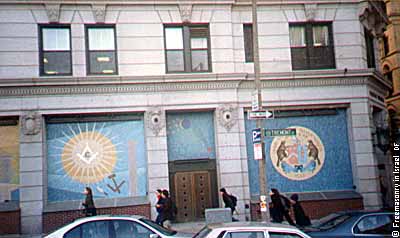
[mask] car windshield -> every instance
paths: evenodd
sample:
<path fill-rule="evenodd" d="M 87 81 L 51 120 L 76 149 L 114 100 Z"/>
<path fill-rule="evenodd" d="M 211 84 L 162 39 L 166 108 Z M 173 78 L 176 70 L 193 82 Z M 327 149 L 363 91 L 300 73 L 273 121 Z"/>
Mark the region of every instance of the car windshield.
<path fill-rule="evenodd" d="M 206 226 L 207 227 L 202 228 L 198 233 L 193 236 L 193 238 L 203 238 L 207 236 L 211 231 L 211 229 L 210 229 Z"/>
<path fill-rule="evenodd" d="M 341 224 L 350 218 L 351 216 L 347 214 L 340 214 L 334 213 L 320 219 L 321 220 L 316 221 L 312 227 L 322 230 L 326 230 L 331 229 Z"/>
<path fill-rule="evenodd" d="M 158 231 L 164 235 L 171 236 L 175 235 L 178 232 L 170 230 L 159 225 L 153 221 L 152 221 L 148 219 L 140 218 L 139 220 L 146 224 L 150 226 L 154 229 Z"/>

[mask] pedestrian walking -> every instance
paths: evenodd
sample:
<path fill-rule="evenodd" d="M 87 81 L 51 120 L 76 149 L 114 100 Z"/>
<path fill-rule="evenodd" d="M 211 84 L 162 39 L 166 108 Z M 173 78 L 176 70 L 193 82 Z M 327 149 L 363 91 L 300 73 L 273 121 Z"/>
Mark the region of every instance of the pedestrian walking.
<path fill-rule="evenodd" d="M 302 227 L 311 225 L 311 222 L 309 217 L 305 214 L 304 210 L 301 205 L 298 194 L 294 194 L 290 197 L 292 205 L 295 219 L 296 223 L 296 225 Z"/>
<path fill-rule="evenodd" d="M 273 222 L 279 223 L 283 223 L 283 218 L 285 218 L 287 222 L 291 225 L 295 225 L 289 214 L 290 208 L 290 200 L 284 196 L 280 194 L 278 190 L 274 188 L 273 187 L 270 194 L 272 203 L 270 207 L 270 214 Z"/>
<path fill-rule="evenodd" d="M 155 222 L 160 225 L 161 225 L 162 211 L 162 203 L 163 205 L 162 197 L 162 191 L 161 189 L 157 189 L 156 192 L 157 201 L 155 206 L 156 208 L 157 216 Z"/>
<path fill-rule="evenodd" d="M 230 208 L 231 210 L 232 217 L 232 221 L 238 221 L 237 219 L 233 217 L 234 211 L 236 210 L 237 202 L 237 198 L 231 194 L 228 194 L 225 188 L 221 188 L 220 191 L 220 193 L 222 197 L 223 201 L 225 205 L 225 208 Z"/>
<path fill-rule="evenodd" d="M 81 204 L 84 206 L 84 210 L 83 213 L 84 213 L 86 217 L 91 216 L 96 216 L 97 214 L 96 208 L 94 204 L 92 191 L 90 187 L 86 187 L 84 191 L 85 196 L 86 194 L 85 201 Z"/>
<path fill-rule="evenodd" d="M 163 190 L 161 194 L 163 200 L 162 204 L 161 221 L 161 225 L 171 230 L 172 220 L 174 220 L 175 213 L 174 208 L 175 206 L 169 196 L 169 192 L 167 190 Z"/>

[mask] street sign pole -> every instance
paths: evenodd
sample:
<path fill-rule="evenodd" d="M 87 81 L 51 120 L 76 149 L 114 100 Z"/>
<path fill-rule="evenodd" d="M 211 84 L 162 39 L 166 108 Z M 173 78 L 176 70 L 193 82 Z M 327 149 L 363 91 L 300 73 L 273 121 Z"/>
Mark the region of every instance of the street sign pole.
<path fill-rule="evenodd" d="M 257 4 L 257 0 L 252 0 L 252 22 L 253 38 L 252 36 L 253 42 L 253 53 L 255 84 L 255 88 L 257 92 L 258 102 L 258 110 L 262 110 L 262 96 L 261 92 L 260 69 L 259 53 L 258 38 L 258 32 L 257 9 L 256 11 Z M 266 173 L 265 151 L 266 150 L 262 149 L 261 158 L 259 161 L 259 183 L 260 189 L 259 187 L 260 197 L 260 209 L 263 205 L 263 209 L 261 209 L 261 221 L 269 221 L 269 215 L 268 202 L 262 202 L 261 197 L 266 198 L 264 197 L 268 196 L 266 186 L 267 186 Z M 263 128 L 263 119 L 256 119 L 256 128 Z M 262 145 L 263 141 L 261 141 L 261 148 L 265 148 Z"/>

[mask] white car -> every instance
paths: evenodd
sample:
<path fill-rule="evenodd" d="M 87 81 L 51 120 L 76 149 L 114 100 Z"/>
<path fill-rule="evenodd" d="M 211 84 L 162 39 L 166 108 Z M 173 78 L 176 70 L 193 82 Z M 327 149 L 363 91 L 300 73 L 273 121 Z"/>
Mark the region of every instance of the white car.
<path fill-rule="evenodd" d="M 311 238 L 309 236 L 293 226 L 283 224 L 262 222 L 234 222 L 230 223 L 212 224 L 206 226 L 192 238 Z"/>
<path fill-rule="evenodd" d="M 138 216 L 119 216 L 106 215 L 102 216 L 95 216 L 78 219 L 71 223 L 49 234 L 44 238 L 188 238 L 193 236 L 193 234 L 178 232 L 169 230 L 144 217 Z"/>

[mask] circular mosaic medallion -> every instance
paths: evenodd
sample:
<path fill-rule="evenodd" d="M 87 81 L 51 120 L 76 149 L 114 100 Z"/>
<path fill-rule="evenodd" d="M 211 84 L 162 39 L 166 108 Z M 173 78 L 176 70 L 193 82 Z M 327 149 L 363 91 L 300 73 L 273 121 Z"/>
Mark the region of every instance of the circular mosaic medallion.
<path fill-rule="evenodd" d="M 323 166 L 325 158 L 325 153 L 324 146 L 318 135 L 311 130 L 307 128 L 297 126 L 289 127 L 290 128 L 296 128 L 296 136 L 278 136 L 273 139 L 270 149 L 270 158 L 276 170 L 282 175 L 292 180 L 306 180 L 317 174 Z"/>
<path fill-rule="evenodd" d="M 116 163 L 117 153 L 115 146 L 110 139 L 102 134 L 95 131 L 83 132 L 76 135 L 69 140 L 64 146 L 62 156 L 61 158 L 64 170 L 65 170 L 67 175 L 73 179 L 82 183 L 87 184 L 99 182 L 112 173 Z"/>

